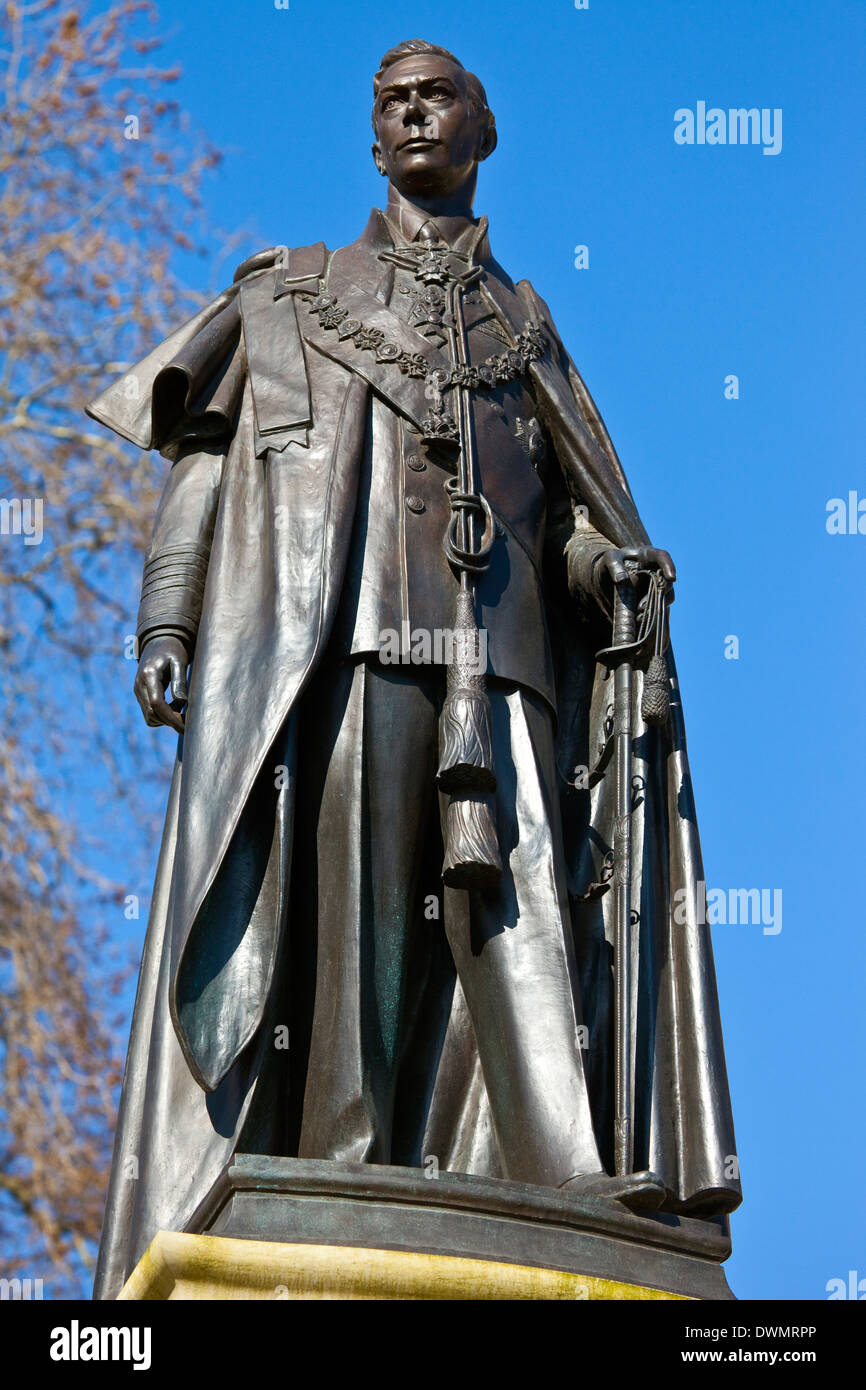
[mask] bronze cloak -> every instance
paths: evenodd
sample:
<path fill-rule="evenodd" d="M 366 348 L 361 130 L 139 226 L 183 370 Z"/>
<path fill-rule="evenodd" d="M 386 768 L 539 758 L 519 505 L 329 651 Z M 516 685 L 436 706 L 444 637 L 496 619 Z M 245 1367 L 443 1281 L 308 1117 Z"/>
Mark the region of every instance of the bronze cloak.
<path fill-rule="evenodd" d="M 179 740 L 133 1018 L 94 1296 L 113 1298 L 158 1228 L 182 1230 L 238 1147 L 282 1153 L 262 1098 L 280 1085 L 269 1037 L 291 867 L 289 846 L 295 793 L 293 712 L 325 649 L 336 609 L 352 527 L 369 392 L 375 391 L 417 425 L 426 407 L 422 385 L 336 344 L 310 324 L 294 292 L 313 289 L 327 265 L 330 291 L 374 309 L 412 351 L 436 352 L 382 305 L 381 267 L 373 252 L 378 213 L 360 240 L 329 258 L 322 246 L 295 251 L 275 270 L 273 255 L 253 258 L 245 275 L 92 403 L 89 414 L 143 448 L 158 448 L 170 459 L 197 449 L 222 458 L 213 511 L 207 579 L 192 669 L 185 735 Z M 640 921 L 633 1002 L 636 1028 L 635 1167 L 656 1170 L 666 1183 L 671 1211 L 730 1211 L 741 1201 L 709 929 L 695 909 L 704 877 L 675 668 L 668 656 L 674 698 L 667 726 L 635 729 L 634 896 Z M 613 842 L 613 784 L 607 776 L 590 792 L 575 786 L 575 769 L 596 761 L 613 687 L 593 655 L 602 642 L 574 605 L 551 599 L 550 622 L 557 666 L 558 746 L 562 813 L 585 1022 L 594 1041 L 586 1064 L 596 1135 L 603 1161 L 612 1169 L 612 894 L 583 900 Z M 530 368 L 540 416 L 552 440 L 574 509 L 574 543 L 588 525 L 617 546 L 648 543 L 624 474 L 600 416 L 543 303 L 526 280 L 514 286 L 497 266 L 489 283 L 500 311 L 516 329 L 532 318 L 544 325 L 553 348 Z M 496 1176 L 500 1173 L 485 1108 L 484 1084 L 458 986 L 447 1037 L 434 1066 L 427 1134 L 442 1168 Z M 194 488 L 188 500 L 193 531 L 202 532 Z M 273 767 L 286 769 L 277 789 Z"/>

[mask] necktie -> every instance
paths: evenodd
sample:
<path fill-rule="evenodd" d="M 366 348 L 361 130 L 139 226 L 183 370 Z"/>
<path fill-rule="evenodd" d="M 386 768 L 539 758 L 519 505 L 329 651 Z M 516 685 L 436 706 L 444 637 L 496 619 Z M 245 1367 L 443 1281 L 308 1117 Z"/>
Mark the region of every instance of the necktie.
<path fill-rule="evenodd" d="M 438 226 L 432 219 L 428 219 L 421 227 L 417 235 L 418 240 L 431 244 L 439 243 L 445 240 L 442 235 Z"/>

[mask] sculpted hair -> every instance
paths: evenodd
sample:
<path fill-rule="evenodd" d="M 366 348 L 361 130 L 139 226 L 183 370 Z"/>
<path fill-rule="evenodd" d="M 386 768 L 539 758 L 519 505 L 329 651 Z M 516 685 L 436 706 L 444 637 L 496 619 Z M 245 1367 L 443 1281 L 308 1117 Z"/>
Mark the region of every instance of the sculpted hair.
<path fill-rule="evenodd" d="M 494 116 L 488 105 L 485 89 L 476 75 L 466 69 L 455 55 L 443 47 L 429 43 L 422 39 L 413 39 L 402 42 L 388 50 L 382 57 L 373 81 L 374 102 L 372 112 L 372 125 L 378 137 L 378 96 L 386 70 L 400 59 L 417 54 L 431 54 L 444 57 L 465 73 L 470 103 L 474 111 L 481 113 L 495 142 L 496 125 Z"/>

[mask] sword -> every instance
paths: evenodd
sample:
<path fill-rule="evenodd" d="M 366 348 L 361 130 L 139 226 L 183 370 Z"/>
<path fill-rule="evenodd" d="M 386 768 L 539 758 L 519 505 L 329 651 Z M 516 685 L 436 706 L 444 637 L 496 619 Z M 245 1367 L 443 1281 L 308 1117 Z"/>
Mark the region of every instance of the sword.
<path fill-rule="evenodd" d="M 616 1176 L 624 1176 L 634 1172 L 634 1021 L 631 1006 L 635 916 L 632 907 L 632 849 L 633 675 L 635 662 L 643 663 L 651 646 L 653 652 L 644 682 L 641 713 L 646 724 L 661 725 L 669 714 L 669 683 L 663 653 L 667 643 L 666 583 L 656 572 L 640 570 L 635 562 L 625 560 L 627 578 L 615 584 L 612 646 L 598 653 L 597 660 L 614 671 L 614 706 L 613 729 L 616 795 L 613 858 L 614 916 L 614 1155 Z M 637 582 L 640 575 L 648 575 L 650 585 L 643 603 L 639 632 L 636 618 Z"/>
<path fill-rule="evenodd" d="M 614 949 L 615 971 L 615 1173 L 621 1176 L 633 1172 L 633 1070 L 631 998 L 631 884 L 632 850 L 631 842 L 632 722 L 633 667 L 631 657 L 625 654 L 616 666 L 614 680 L 614 712 L 616 771 L 616 817 L 614 839 L 615 937 Z M 635 592 L 630 579 L 617 584 L 614 604 L 613 645 L 630 648 L 635 636 Z"/>

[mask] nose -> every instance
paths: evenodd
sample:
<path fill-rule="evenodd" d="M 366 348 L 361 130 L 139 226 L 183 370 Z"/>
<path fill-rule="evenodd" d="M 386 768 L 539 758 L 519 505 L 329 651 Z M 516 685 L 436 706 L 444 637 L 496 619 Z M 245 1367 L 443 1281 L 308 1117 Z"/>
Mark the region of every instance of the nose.
<path fill-rule="evenodd" d="M 404 113 L 404 125 L 412 126 L 416 125 L 422 126 L 430 122 L 430 117 L 426 112 L 417 89 L 412 89 L 409 94 Z"/>

